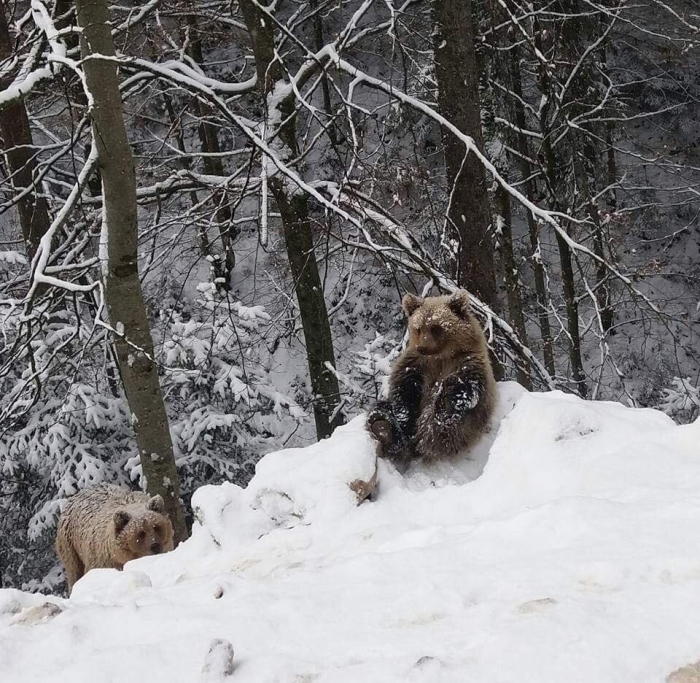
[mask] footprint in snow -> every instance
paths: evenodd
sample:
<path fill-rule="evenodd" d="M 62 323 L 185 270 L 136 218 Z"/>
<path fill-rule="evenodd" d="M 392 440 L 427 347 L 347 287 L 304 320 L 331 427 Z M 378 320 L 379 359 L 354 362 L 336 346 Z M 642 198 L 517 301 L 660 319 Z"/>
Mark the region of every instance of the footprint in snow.
<path fill-rule="evenodd" d="M 527 614 L 540 613 L 545 611 L 558 603 L 554 598 L 541 598 L 522 603 L 518 606 L 517 611 L 520 614 Z"/>
<path fill-rule="evenodd" d="M 445 667 L 444 662 L 436 657 L 427 655 L 418 659 L 412 667 L 407 677 L 409 680 L 424 681 L 433 680 Z"/>
<path fill-rule="evenodd" d="M 220 683 L 226 680 L 233 673 L 234 667 L 234 651 L 233 647 L 229 641 L 222 639 L 213 639 L 210 644 L 209 650 L 206 656 L 202 670 L 200 679 L 200 683 Z"/>

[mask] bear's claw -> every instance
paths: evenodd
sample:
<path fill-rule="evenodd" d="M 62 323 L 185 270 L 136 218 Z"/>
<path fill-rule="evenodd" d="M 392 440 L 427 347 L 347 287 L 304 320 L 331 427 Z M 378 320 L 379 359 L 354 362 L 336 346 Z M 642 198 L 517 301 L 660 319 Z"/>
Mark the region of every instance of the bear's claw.
<path fill-rule="evenodd" d="M 392 431 L 391 426 L 388 420 L 382 417 L 378 417 L 370 423 L 369 428 L 372 435 L 382 444 L 387 445 L 392 441 Z"/>

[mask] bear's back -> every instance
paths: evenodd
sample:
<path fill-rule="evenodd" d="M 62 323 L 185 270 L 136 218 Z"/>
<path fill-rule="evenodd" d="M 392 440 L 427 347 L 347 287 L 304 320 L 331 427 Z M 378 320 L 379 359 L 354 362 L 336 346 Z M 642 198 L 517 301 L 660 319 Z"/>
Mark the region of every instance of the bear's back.
<path fill-rule="evenodd" d="M 93 523 L 98 520 L 110 518 L 113 511 L 121 507 L 127 507 L 137 503 L 144 504 L 149 500 L 148 494 L 140 491 L 132 491 L 113 484 L 99 484 L 88 489 L 84 489 L 71 498 L 64 507 L 59 524 L 63 523 L 69 527 L 75 524 L 80 525 L 87 521 Z"/>

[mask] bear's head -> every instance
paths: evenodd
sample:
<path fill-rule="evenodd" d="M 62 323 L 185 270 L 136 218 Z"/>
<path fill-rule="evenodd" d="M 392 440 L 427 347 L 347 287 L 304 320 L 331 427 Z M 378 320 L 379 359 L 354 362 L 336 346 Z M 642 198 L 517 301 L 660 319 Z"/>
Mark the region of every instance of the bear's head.
<path fill-rule="evenodd" d="M 113 518 L 117 544 L 121 551 L 133 559 L 169 551 L 173 549 L 173 530 L 170 520 L 164 512 L 164 502 L 162 496 L 158 495 L 151 498 L 144 504 L 133 504 L 125 506 L 115 512 Z"/>
<path fill-rule="evenodd" d="M 408 318 L 409 346 L 423 356 L 437 356 L 454 357 L 467 353 L 486 352 L 485 340 L 480 325 L 471 310 L 468 294 L 464 291 L 458 291 L 448 296 L 422 298 L 412 294 L 406 294 L 402 301 L 402 307 Z"/>

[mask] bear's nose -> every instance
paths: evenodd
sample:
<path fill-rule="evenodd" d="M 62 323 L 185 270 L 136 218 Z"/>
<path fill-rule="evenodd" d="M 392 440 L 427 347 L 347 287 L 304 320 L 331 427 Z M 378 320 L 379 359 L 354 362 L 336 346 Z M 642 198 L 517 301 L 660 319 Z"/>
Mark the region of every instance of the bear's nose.
<path fill-rule="evenodd" d="M 151 544 L 150 549 L 153 554 L 159 554 L 161 551 L 161 546 L 158 542 Z"/>

